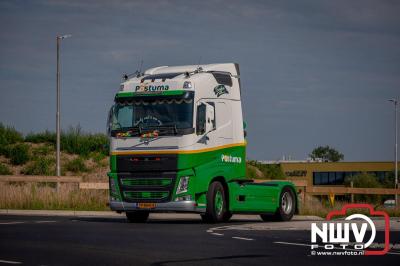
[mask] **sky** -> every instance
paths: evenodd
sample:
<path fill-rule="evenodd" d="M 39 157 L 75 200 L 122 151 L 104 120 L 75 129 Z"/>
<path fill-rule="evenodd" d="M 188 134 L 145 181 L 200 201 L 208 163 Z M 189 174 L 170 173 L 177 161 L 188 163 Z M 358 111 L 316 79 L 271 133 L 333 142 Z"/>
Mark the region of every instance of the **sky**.
<path fill-rule="evenodd" d="M 178 65 L 235 62 L 240 64 L 242 87 L 242 101 L 248 134 L 248 159 L 269 160 L 281 159 L 283 154 L 297 160 L 305 159 L 315 146 L 330 145 L 343 153 L 346 161 L 377 161 L 394 160 L 394 107 L 387 99 L 400 96 L 400 1 L 347 0 L 263 1 L 214 0 L 210 1 L 111 1 L 107 0 L 87 1 L 62 0 L 58 1 L 42 0 L 33 1 L 1 0 L 0 6 L 0 121 L 24 133 L 55 130 L 56 69 L 56 34 L 72 34 L 71 38 L 62 41 L 61 50 L 61 118 L 62 128 L 79 125 L 87 132 L 105 132 L 107 114 L 124 73 L 134 73 L 143 59 L 143 69 L 162 65 Z"/>

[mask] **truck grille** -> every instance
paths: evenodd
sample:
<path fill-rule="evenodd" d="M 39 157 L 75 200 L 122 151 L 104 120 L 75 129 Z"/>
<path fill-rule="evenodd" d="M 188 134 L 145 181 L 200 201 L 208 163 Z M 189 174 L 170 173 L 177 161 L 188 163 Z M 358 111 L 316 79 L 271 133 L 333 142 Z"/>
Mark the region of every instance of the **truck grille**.
<path fill-rule="evenodd" d="M 124 194 L 125 198 L 127 198 L 131 200 L 162 200 L 168 197 L 169 195 L 169 191 L 125 191 Z"/>
<path fill-rule="evenodd" d="M 173 171 L 163 172 L 159 171 L 145 172 L 140 172 L 136 172 L 118 173 L 119 187 L 122 196 L 124 201 L 137 203 L 142 202 L 152 202 L 157 203 L 170 201 L 172 196 L 176 181 L 177 172 Z"/>
<path fill-rule="evenodd" d="M 167 186 L 171 184 L 172 180 L 171 178 L 134 178 L 136 179 L 130 178 L 123 178 L 125 179 L 121 179 L 121 181 L 122 185 L 127 186 Z"/>

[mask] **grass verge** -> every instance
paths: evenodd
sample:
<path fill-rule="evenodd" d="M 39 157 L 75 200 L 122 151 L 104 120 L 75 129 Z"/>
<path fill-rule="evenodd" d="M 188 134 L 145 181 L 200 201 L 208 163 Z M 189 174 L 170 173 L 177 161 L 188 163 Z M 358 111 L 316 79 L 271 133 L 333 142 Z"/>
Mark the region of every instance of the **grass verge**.
<path fill-rule="evenodd" d="M 326 217 L 328 213 L 334 210 L 341 210 L 344 205 L 350 203 L 348 202 L 340 201 L 336 201 L 333 207 L 328 202 L 321 201 L 315 198 L 311 198 L 304 203 L 299 205 L 299 215 L 307 215 L 318 216 L 323 218 L 327 218 Z M 390 217 L 400 217 L 400 208 L 393 208 L 395 207 L 389 208 L 385 207 L 382 205 L 375 204 L 371 204 L 375 210 L 381 210 L 387 212 Z M 368 215 L 368 212 L 364 209 L 353 209 L 348 211 L 348 214 L 359 213 Z M 356 202 L 359 203 L 367 203 L 365 202 Z"/>
<path fill-rule="evenodd" d="M 41 209 L 50 210 L 70 210 L 101 211 L 110 210 L 107 206 L 108 198 L 108 191 L 102 190 L 79 190 L 76 186 L 69 184 L 61 184 L 58 194 L 54 187 L 54 184 L 44 183 L 25 183 L 20 184 L 6 183 L 0 183 L 0 209 L 26 209 L 37 210 Z"/>

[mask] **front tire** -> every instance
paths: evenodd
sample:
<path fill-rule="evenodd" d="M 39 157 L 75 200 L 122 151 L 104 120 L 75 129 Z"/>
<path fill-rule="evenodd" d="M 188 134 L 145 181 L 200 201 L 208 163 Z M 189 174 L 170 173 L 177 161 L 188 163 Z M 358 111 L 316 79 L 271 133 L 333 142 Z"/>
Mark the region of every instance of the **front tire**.
<path fill-rule="evenodd" d="M 226 194 L 223 186 L 220 181 L 215 181 L 211 183 L 211 184 L 207 193 L 207 204 L 206 213 L 202 215 L 203 221 L 210 223 L 215 223 L 227 221 L 230 219 L 231 214 L 227 209 L 227 205 Z"/>
<path fill-rule="evenodd" d="M 149 212 L 147 211 L 134 211 L 130 212 L 126 212 L 126 215 L 128 222 L 133 223 L 143 223 L 147 221 L 149 216 Z"/>
<path fill-rule="evenodd" d="M 279 201 L 279 206 L 275 214 L 271 215 L 265 214 L 261 214 L 260 217 L 261 217 L 263 221 L 287 221 L 291 220 L 295 212 L 296 206 L 296 198 L 294 193 L 292 189 L 288 187 L 284 187 L 281 192 L 280 194 Z"/>

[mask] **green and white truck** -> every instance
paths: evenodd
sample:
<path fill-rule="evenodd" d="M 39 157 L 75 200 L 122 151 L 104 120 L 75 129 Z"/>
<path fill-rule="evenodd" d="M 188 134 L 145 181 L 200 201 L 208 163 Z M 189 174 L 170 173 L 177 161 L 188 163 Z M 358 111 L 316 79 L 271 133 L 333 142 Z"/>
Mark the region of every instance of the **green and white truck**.
<path fill-rule="evenodd" d="M 115 98 L 115 104 L 110 110 L 108 122 L 110 141 L 110 171 L 108 175 L 110 184 L 110 208 L 117 212 L 125 212 L 129 222 L 143 222 L 147 220 L 150 212 L 188 212 L 199 213 L 205 222 L 224 222 L 229 220 L 232 215 L 237 213 L 258 214 L 264 219 L 290 220 L 297 209 L 298 205 L 296 190 L 292 183 L 284 181 L 256 182 L 246 177 L 246 144 L 241 102 L 241 89 L 238 64 L 232 63 L 178 66 L 164 66 L 152 68 L 142 73 L 126 76 Z"/>

